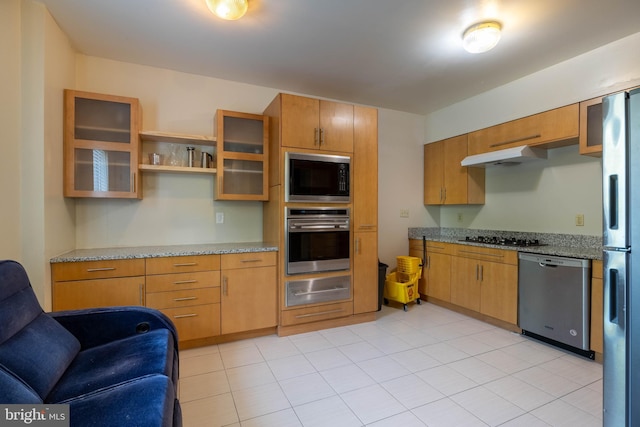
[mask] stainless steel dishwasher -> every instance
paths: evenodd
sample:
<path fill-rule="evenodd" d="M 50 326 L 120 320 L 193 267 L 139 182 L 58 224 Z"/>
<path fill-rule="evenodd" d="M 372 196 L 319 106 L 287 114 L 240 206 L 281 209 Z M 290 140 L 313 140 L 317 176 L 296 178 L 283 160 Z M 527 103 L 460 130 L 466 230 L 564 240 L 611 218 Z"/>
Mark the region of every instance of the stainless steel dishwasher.
<path fill-rule="evenodd" d="M 519 303 L 518 307 L 519 319 L 519 326 L 524 334 L 593 359 L 594 354 L 590 349 L 590 260 L 523 253 L 519 253 Z"/>

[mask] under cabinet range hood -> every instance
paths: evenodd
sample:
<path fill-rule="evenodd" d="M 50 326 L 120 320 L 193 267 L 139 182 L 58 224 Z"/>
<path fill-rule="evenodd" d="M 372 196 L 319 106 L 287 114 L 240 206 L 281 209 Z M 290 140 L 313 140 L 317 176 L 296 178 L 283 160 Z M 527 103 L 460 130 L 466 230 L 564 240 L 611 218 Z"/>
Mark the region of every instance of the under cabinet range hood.
<path fill-rule="evenodd" d="M 547 158 L 547 151 L 543 149 L 533 148 L 525 145 L 523 146 L 515 147 L 501 150 L 478 154 L 465 157 L 461 162 L 461 166 L 484 167 L 497 165 L 510 166 L 534 160 Z"/>

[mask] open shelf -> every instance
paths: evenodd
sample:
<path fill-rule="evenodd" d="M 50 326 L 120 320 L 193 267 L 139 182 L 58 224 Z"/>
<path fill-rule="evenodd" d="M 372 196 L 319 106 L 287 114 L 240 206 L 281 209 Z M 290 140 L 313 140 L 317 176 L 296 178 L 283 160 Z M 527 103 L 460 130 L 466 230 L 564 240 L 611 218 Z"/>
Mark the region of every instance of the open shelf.
<path fill-rule="evenodd" d="M 214 168 L 189 167 L 177 166 L 155 165 L 144 164 L 139 164 L 139 170 L 145 172 L 159 172 L 180 173 L 203 174 L 215 175 L 218 169 Z"/>
<path fill-rule="evenodd" d="M 164 142 L 184 144 L 189 144 L 209 146 L 216 146 L 216 138 L 211 136 L 194 135 L 152 131 L 143 131 L 139 133 L 139 135 L 142 141 L 160 142 Z"/>

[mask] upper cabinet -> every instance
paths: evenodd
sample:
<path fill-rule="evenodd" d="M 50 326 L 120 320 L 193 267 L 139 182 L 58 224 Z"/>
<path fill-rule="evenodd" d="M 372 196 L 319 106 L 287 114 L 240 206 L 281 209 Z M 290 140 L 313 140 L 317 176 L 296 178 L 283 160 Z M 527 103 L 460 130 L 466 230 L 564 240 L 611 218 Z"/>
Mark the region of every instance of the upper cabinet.
<path fill-rule="evenodd" d="M 283 146 L 299 148 L 353 153 L 354 111 L 353 105 L 286 94 L 281 94 L 281 129 L 282 135 L 281 139 Z"/>
<path fill-rule="evenodd" d="M 217 118 L 217 185 L 216 200 L 254 200 L 263 201 L 268 200 L 268 150 L 269 122 L 266 116 L 228 111 L 219 109 L 216 114 Z"/>
<path fill-rule="evenodd" d="M 461 166 L 461 162 L 468 154 L 467 141 L 467 134 L 424 145 L 424 205 L 485 204 L 485 170 L 481 168 L 465 167 Z"/>
<path fill-rule="evenodd" d="M 579 137 L 579 104 L 570 105 L 519 119 L 469 133 L 468 155 L 472 155 L 525 145 L 547 148 L 554 148 L 575 143 L 575 139 Z"/>
<path fill-rule="evenodd" d="M 141 116 L 140 106 L 138 99 L 118 96 L 91 93 L 71 90 L 64 90 L 64 197 L 141 198 L 142 194 L 138 169 L 140 146 L 138 135 Z"/>
<path fill-rule="evenodd" d="M 602 123 L 603 119 L 602 114 L 602 103 L 603 97 L 599 97 L 588 100 L 579 103 L 580 115 L 580 125 L 579 148 L 580 154 L 598 156 L 602 156 L 602 134 L 603 130 Z"/>

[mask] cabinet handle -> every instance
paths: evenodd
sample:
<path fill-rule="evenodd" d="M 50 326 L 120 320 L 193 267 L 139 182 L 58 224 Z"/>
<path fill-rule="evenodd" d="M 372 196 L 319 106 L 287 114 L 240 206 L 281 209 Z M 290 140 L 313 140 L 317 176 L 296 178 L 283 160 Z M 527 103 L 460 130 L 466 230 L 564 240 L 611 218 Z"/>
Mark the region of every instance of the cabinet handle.
<path fill-rule="evenodd" d="M 480 280 L 479 279 L 479 266 L 480 265 L 476 264 L 476 281 Z"/>
<path fill-rule="evenodd" d="M 181 281 L 176 281 L 172 283 L 175 285 L 184 284 L 195 283 L 198 281 L 196 280 L 185 280 Z"/>
<path fill-rule="evenodd" d="M 184 318 L 195 317 L 199 315 L 195 313 L 190 313 L 192 314 L 176 315 L 172 316 L 176 319 Z"/>
<path fill-rule="evenodd" d="M 195 300 L 198 298 L 194 296 L 190 297 L 174 298 L 173 301 L 175 302 L 186 301 Z"/>
<path fill-rule="evenodd" d="M 114 267 L 105 267 L 103 268 L 92 268 L 85 270 L 88 272 L 95 272 L 112 271 L 117 269 Z"/>
<path fill-rule="evenodd" d="M 173 266 L 176 267 L 197 266 L 196 265 L 198 264 L 195 262 L 191 262 L 187 263 L 174 263 Z"/>
<path fill-rule="evenodd" d="M 319 128 L 314 128 L 314 146 L 317 145 L 319 145 Z"/>
<path fill-rule="evenodd" d="M 136 183 L 135 176 L 136 176 L 135 172 L 133 173 L 132 174 L 132 179 L 131 184 L 132 192 L 135 193 L 136 191 Z"/>
<path fill-rule="evenodd" d="M 443 195 L 444 193 L 443 198 L 443 202 L 446 201 L 446 188 L 443 188 Z"/>
<path fill-rule="evenodd" d="M 360 253 L 360 242 L 359 244 L 360 239 L 358 238 L 356 238 L 355 241 L 355 253 L 358 254 Z"/>
<path fill-rule="evenodd" d="M 319 145 L 321 146 L 324 145 L 324 128 L 320 128 L 320 141 Z"/>
<path fill-rule="evenodd" d="M 483 265 L 480 265 L 480 280 L 482 283 L 483 279 Z"/>
<path fill-rule="evenodd" d="M 363 224 L 358 227 L 361 229 L 370 229 L 376 227 L 376 224 Z"/>
<path fill-rule="evenodd" d="M 541 137 L 540 133 L 532 135 L 518 138 L 510 140 L 492 144 L 488 147 L 496 147 L 513 143 L 518 142 L 534 139 Z"/>
<path fill-rule="evenodd" d="M 223 287 L 222 292 L 223 290 L 223 295 L 228 296 L 228 280 L 226 276 L 224 276 L 223 279 Z"/>
<path fill-rule="evenodd" d="M 247 263 L 258 262 L 262 261 L 262 259 L 258 258 L 254 259 L 244 259 L 239 262 L 243 263 Z"/>
<path fill-rule="evenodd" d="M 459 250 L 459 253 L 473 254 L 477 255 L 494 257 L 501 258 L 502 258 L 505 256 L 501 254 L 492 254 L 480 252 L 463 250 Z"/>
<path fill-rule="evenodd" d="M 432 249 L 444 250 L 445 249 L 444 247 L 434 246 L 427 246 L 427 248 Z"/>
<path fill-rule="evenodd" d="M 343 309 L 338 309 L 336 310 L 332 310 L 315 313 L 308 314 L 296 315 L 295 317 L 299 319 L 301 318 L 305 318 L 330 314 L 342 312 L 345 310 Z"/>
<path fill-rule="evenodd" d="M 144 300 L 145 295 L 144 290 L 144 286 L 145 285 L 141 284 L 139 286 L 139 293 L 140 305 L 143 306 L 145 305 Z"/>
<path fill-rule="evenodd" d="M 443 189 L 441 186 L 440 193 L 440 202 L 443 202 L 444 198 L 443 200 Z"/>
<path fill-rule="evenodd" d="M 315 291 L 301 292 L 297 292 L 293 293 L 294 296 L 298 296 L 309 295 L 319 294 L 331 292 L 337 292 L 341 291 L 348 290 L 348 288 L 342 287 L 336 287 L 338 288 L 327 289 Z"/>

